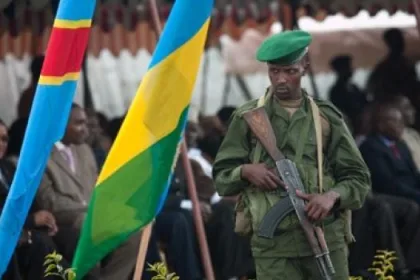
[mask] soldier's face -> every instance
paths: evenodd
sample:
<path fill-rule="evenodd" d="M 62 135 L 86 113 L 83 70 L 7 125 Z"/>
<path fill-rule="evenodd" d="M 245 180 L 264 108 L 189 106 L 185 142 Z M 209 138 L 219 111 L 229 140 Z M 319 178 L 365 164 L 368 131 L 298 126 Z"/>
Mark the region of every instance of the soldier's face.
<path fill-rule="evenodd" d="M 269 76 L 274 93 L 276 97 L 282 100 L 293 99 L 300 99 L 301 95 L 300 85 L 302 76 L 305 74 L 305 68 L 303 62 L 298 62 L 298 63 L 286 66 L 284 66 L 273 64 L 268 64 Z"/>

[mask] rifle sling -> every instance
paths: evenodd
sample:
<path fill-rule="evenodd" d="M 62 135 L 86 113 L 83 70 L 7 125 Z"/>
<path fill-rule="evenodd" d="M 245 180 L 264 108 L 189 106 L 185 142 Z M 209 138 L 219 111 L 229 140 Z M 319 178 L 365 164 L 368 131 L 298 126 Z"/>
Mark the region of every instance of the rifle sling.
<path fill-rule="evenodd" d="M 305 142 L 306 141 L 302 140 L 306 138 L 302 138 L 302 139 L 299 143 L 296 149 L 296 153 L 294 158 L 293 161 L 296 162 L 300 162 L 302 159 L 303 153 L 305 146 Z M 301 136 L 302 135 L 309 135 L 309 131 L 311 126 L 311 120 L 312 120 L 309 116 L 307 119 L 306 117 L 303 127 Z"/>
<path fill-rule="evenodd" d="M 252 163 L 257 164 L 255 163 L 259 163 L 261 157 L 262 151 L 262 146 L 260 142 L 258 141 L 257 141 L 255 149 L 252 160 Z M 271 98 L 272 92 L 271 94 L 271 89 L 266 96 L 264 95 L 260 97 L 257 103 L 257 107 L 261 107 L 264 106 L 266 99 L 267 99 Z"/>
<path fill-rule="evenodd" d="M 310 108 L 312 115 L 313 122 L 314 122 L 316 138 L 317 152 L 318 181 L 319 187 L 319 193 L 323 193 L 323 153 L 322 132 L 319 108 L 310 96 L 308 94 L 308 98 L 310 103 Z M 259 163 L 262 153 L 262 147 L 261 142 L 257 141 L 255 149 L 252 160 L 252 163 Z M 302 157 L 305 142 L 301 141 L 300 145 L 297 147 L 297 151 L 293 161 L 300 161 Z M 264 107 L 266 100 L 271 98 L 272 94 L 271 89 L 267 94 L 260 97 L 257 103 L 257 107 Z M 303 132 L 306 132 L 302 135 L 308 135 L 310 126 L 310 120 L 312 119 L 308 118 L 304 125 Z M 279 150 L 281 154 L 281 150 L 279 149 Z"/>
<path fill-rule="evenodd" d="M 317 157 L 318 175 L 319 193 L 323 193 L 323 149 L 322 134 L 321 119 L 319 109 L 315 102 L 313 100 L 310 96 L 308 96 L 310 103 L 312 111 L 314 122 L 316 138 L 317 150 Z"/>

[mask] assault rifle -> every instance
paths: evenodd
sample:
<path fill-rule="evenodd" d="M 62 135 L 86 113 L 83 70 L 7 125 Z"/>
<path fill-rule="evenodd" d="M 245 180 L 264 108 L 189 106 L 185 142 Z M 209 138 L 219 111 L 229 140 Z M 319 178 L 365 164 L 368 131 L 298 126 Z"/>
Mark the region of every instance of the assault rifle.
<path fill-rule="evenodd" d="M 289 214 L 294 211 L 296 214 L 314 254 L 317 265 L 321 275 L 324 280 L 331 280 L 335 272 L 328 250 L 323 231 L 320 227 L 316 226 L 309 221 L 305 212 L 305 202 L 295 194 L 297 190 L 305 194 L 305 189 L 297 169 L 293 161 L 287 159 L 277 147 L 275 135 L 272 127 L 265 110 L 262 106 L 244 114 L 244 118 L 253 133 L 257 138 L 261 145 L 275 162 L 276 168 L 287 188 L 288 197 L 281 200 L 272 207 L 264 217 L 261 223 L 257 234 L 261 237 L 268 238 L 273 238 L 275 231 L 282 220 Z"/>

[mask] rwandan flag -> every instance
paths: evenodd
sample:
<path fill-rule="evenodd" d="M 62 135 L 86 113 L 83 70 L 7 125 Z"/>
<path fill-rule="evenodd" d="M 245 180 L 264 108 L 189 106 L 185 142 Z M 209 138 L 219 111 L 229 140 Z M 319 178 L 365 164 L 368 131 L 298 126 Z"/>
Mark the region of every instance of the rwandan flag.
<path fill-rule="evenodd" d="M 150 64 L 121 128 L 98 179 L 89 207 L 73 264 L 77 275 L 77 279 L 81 279 L 97 262 L 139 230 L 151 222 L 158 213 L 165 199 L 180 141 L 187 120 L 188 110 L 207 35 L 214 0 L 176 0 Z"/>
<path fill-rule="evenodd" d="M 82 62 L 88 41 L 92 18 L 95 7 L 96 0 L 61 0 L 57 12 L 36 92 L 16 172 L 0 221 L 0 279 L 4 272 L 14 251 L 22 230 L 23 225 L 43 175 L 53 145 L 62 138 L 66 127 L 80 72 Z"/>

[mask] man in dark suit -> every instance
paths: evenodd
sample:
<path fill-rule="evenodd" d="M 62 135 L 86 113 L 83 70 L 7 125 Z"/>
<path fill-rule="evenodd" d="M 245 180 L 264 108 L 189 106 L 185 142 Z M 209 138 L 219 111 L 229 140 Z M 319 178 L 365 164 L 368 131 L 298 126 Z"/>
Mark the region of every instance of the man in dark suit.
<path fill-rule="evenodd" d="M 404 197 L 415 201 L 420 205 L 420 174 L 418 172 L 407 146 L 401 139 L 404 128 L 404 123 L 403 116 L 400 110 L 391 104 L 380 104 L 374 114 L 373 124 L 374 122 L 373 132 L 364 142 L 359 148 L 370 170 L 372 178 L 372 189 L 375 192 Z"/>
<path fill-rule="evenodd" d="M 392 208 L 393 218 L 396 222 L 398 229 L 399 238 L 405 255 L 407 259 L 407 266 L 413 269 L 418 269 L 418 265 L 414 259 L 418 257 L 418 252 L 414 249 L 413 245 L 420 241 L 420 232 L 418 224 L 419 216 L 420 192 L 420 177 L 411 155 L 405 143 L 401 140 L 404 129 L 404 122 L 402 113 L 395 104 L 386 102 L 377 105 L 373 113 L 373 121 L 372 132 L 359 148 L 371 172 L 372 184 L 372 188 L 376 198 L 386 202 Z"/>

